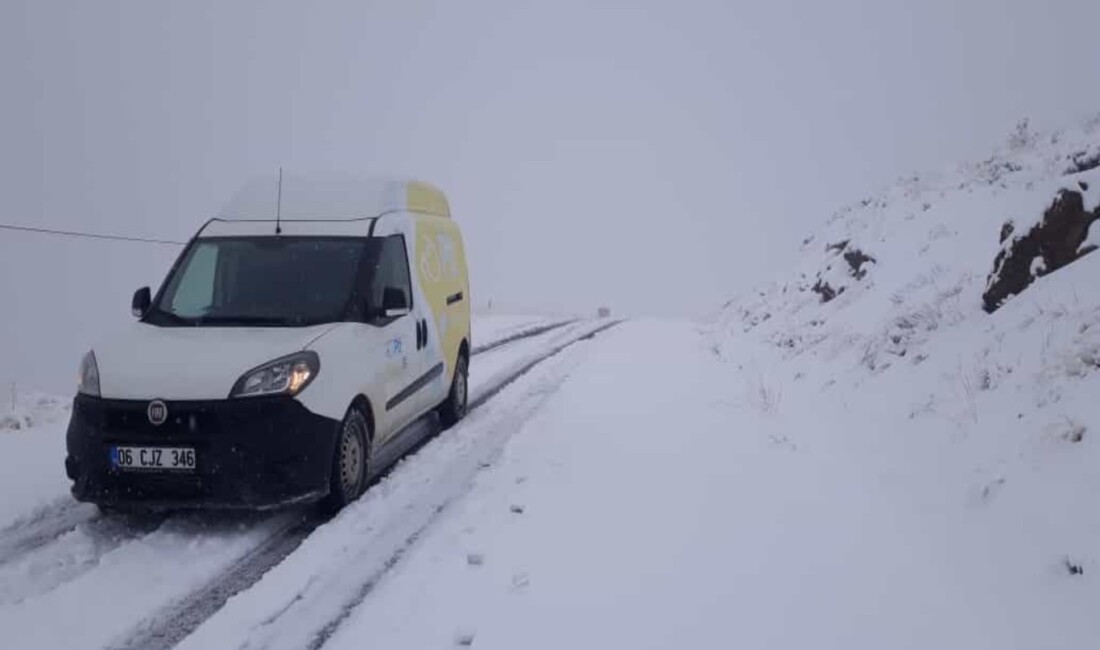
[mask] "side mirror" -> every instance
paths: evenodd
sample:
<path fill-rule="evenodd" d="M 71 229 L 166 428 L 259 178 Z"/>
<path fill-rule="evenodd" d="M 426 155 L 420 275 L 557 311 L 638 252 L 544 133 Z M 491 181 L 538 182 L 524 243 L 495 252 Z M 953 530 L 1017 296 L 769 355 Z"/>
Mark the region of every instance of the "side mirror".
<path fill-rule="evenodd" d="M 392 287 L 388 287 L 383 290 L 382 311 L 382 315 L 387 318 L 393 318 L 406 315 L 411 312 L 409 302 L 405 291 L 401 289 Z"/>
<path fill-rule="evenodd" d="M 151 305 L 151 292 L 149 287 L 143 287 L 135 291 L 132 300 L 132 314 L 139 318 L 143 317 Z"/>

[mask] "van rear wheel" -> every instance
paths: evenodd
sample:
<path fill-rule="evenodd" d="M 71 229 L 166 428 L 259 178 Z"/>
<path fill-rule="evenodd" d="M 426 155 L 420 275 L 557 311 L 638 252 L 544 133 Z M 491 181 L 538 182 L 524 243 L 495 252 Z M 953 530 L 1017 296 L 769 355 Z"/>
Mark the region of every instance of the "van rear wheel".
<path fill-rule="evenodd" d="M 342 424 L 334 453 L 330 475 L 330 487 L 329 494 L 323 503 L 325 509 L 334 512 L 340 510 L 360 496 L 365 486 L 370 459 L 370 432 L 366 419 L 358 408 L 351 408 Z"/>
<path fill-rule="evenodd" d="M 463 351 L 459 356 L 457 361 L 451 388 L 447 398 L 437 409 L 444 428 L 451 428 L 465 416 L 468 408 L 468 360 L 466 355 Z"/>

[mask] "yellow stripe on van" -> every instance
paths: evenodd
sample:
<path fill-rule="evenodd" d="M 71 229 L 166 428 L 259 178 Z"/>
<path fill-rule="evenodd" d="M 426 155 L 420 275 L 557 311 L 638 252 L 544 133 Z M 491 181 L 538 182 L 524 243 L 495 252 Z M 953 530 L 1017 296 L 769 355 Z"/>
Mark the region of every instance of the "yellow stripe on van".
<path fill-rule="evenodd" d="M 446 217 L 450 217 L 449 203 L 442 191 L 426 183 L 419 181 L 411 181 L 406 184 L 407 200 L 407 209 L 411 212 Z"/>

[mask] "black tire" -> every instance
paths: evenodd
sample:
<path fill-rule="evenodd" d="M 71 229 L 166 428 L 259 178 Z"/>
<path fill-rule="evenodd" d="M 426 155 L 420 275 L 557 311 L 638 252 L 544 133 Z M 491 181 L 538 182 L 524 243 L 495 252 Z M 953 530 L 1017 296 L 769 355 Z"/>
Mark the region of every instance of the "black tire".
<path fill-rule="evenodd" d="M 109 517 L 120 516 L 126 514 L 125 511 L 115 506 L 110 505 L 96 504 L 97 511 L 101 517 Z"/>
<path fill-rule="evenodd" d="M 465 417 L 468 407 L 468 358 L 465 351 L 461 351 L 458 358 L 451 387 L 447 398 L 437 409 L 444 428 L 449 428 L 453 426 Z"/>
<path fill-rule="evenodd" d="M 100 504 L 96 504 L 96 507 L 101 517 L 120 517 L 134 514 L 134 510 L 123 506 Z"/>
<path fill-rule="evenodd" d="M 335 447 L 330 475 L 330 492 L 322 503 L 322 508 L 331 512 L 336 512 L 359 497 L 365 489 L 371 454 L 371 432 L 365 416 L 358 408 L 353 407 L 348 413 L 341 425 Z"/>

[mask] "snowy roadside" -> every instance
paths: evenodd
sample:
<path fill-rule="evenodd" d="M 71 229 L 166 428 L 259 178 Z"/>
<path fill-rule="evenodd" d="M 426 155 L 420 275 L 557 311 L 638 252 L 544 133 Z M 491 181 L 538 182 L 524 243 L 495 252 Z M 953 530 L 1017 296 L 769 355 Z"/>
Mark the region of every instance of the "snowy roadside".
<path fill-rule="evenodd" d="M 823 593 L 820 577 L 807 574 L 803 591 L 829 602 L 830 619 L 799 626 L 817 635 L 817 646 L 1085 648 L 1094 645 L 1100 624 L 1089 605 L 1100 598 L 1100 520 L 1095 516 L 1095 495 L 1100 493 L 1100 257 L 1087 247 L 1098 226 L 1082 227 L 1100 216 L 1100 118 L 1081 127 L 1051 134 L 1016 134 L 1009 146 L 977 164 L 963 165 L 947 173 L 905 177 L 895 185 L 832 214 L 822 231 L 804 240 L 801 268 L 728 304 L 710 338 L 714 354 L 739 375 L 736 403 L 762 414 L 757 428 L 797 462 L 816 457 L 819 470 L 806 470 L 825 490 L 847 473 L 889 507 L 874 516 L 851 522 L 862 535 L 892 525 L 906 534 L 891 548 L 892 557 L 858 556 L 891 580 L 878 603 L 853 610 L 853 621 L 846 632 L 837 609 L 854 600 L 851 590 L 862 583 L 837 573 L 843 593 Z M 1002 265 L 1007 259 L 1023 269 L 1000 293 L 992 290 L 1011 276 Z M 821 504 L 831 516 L 844 511 L 847 502 Z M 874 619 L 862 628 L 855 623 L 854 612 Z M 797 633 L 781 638 L 796 647 Z"/>
<path fill-rule="evenodd" d="M 783 610 L 800 624 L 768 639 L 775 646 L 927 648 L 931 647 L 1088 648 L 1100 632 L 1092 603 L 1100 599 L 1100 521 L 1092 514 L 1100 487 L 1100 451 L 1094 439 L 1100 374 L 1093 360 L 1100 349 L 1100 301 L 1094 286 L 1100 258 L 1087 258 L 1042 280 L 991 317 L 981 314 L 974 299 L 971 314 L 939 329 L 907 354 L 892 357 L 890 367 L 868 368 L 868 345 L 857 337 L 830 336 L 803 354 L 765 343 L 756 335 L 719 336 L 714 346 L 725 364 L 740 375 L 733 402 L 760 415 L 754 431 L 785 452 L 807 489 L 805 505 L 824 521 L 818 530 L 806 531 L 790 521 L 795 511 L 790 503 L 773 502 L 785 534 L 813 541 L 791 549 L 783 570 L 770 569 L 768 585 L 785 582 L 790 594 L 757 600 L 758 611 Z M 873 500 L 879 505 L 859 516 L 851 504 Z M 833 490 L 842 483 L 851 487 L 847 495 Z"/>

